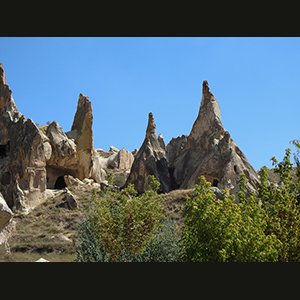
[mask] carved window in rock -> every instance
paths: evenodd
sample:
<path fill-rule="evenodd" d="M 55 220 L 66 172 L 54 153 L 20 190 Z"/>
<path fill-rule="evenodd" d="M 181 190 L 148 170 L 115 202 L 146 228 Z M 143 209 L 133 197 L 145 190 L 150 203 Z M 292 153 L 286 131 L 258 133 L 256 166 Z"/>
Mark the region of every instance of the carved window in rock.
<path fill-rule="evenodd" d="M 8 156 L 8 155 L 10 148 L 10 143 L 8 140 L 7 144 L 1 145 L 0 146 L 0 158 L 3 157 L 1 158 Z"/>

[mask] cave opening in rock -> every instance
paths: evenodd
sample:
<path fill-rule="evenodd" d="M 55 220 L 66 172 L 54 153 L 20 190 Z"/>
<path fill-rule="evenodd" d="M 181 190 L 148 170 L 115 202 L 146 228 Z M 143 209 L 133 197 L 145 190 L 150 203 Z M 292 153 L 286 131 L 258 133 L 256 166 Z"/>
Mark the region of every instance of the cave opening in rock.
<path fill-rule="evenodd" d="M 0 146 L 0 157 L 4 157 L 8 156 L 10 149 L 10 141 L 8 141 L 7 144 L 1 145 Z"/>
<path fill-rule="evenodd" d="M 219 180 L 217 179 L 213 179 L 212 186 L 217 187 L 217 186 L 219 182 Z"/>
<path fill-rule="evenodd" d="M 54 187 L 56 189 L 63 189 L 63 188 L 67 187 L 66 182 L 65 184 L 64 176 L 59 176 L 56 181 Z"/>
<path fill-rule="evenodd" d="M 6 145 L 0 145 L 0 157 L 6 157 L 7 156 L 6 149 Z"/>

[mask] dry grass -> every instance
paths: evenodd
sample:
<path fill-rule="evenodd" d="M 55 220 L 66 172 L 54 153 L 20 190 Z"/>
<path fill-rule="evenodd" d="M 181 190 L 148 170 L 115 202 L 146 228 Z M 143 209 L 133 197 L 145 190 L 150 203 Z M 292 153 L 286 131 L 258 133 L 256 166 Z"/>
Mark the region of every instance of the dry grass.
<path fill-rule="evenodd" d="M 272 182 L 278 184 L 280 183 L 280 178 L 279 174 L 274 172 L 276 170 L 274 169 L 268 169 L 268 174 L 269 178 L 268 178 L 270 182 Z M 295 184 L 298 180 L 298 179 L 296 175 L 297 168 L 295 167 L 294 167 L 290 174 L 292 174 L 290 175 L 294 178 L 292 180 Z"/>
<path fill-rule="evenodd" d="M 188 196 L 192 198 L 194 195 L 194 188 L 190 189 L 182 190 L 175 190 L 165 194 L 161 194 L 161 195 L 163 199 L 164 200 L 162 204 L 163 206 L 163 211 L 164 215 L 170 215 L 174 222 L 176 227 L 176 232 L 179 237 L 180 234 L 182 229 L 183 223 L 183 217 L 184 213 L 181 209 L 182 205 L 185 204 L 186 200 L 186 196 Z"/>
<path fill-rule="evenodd" d="M 91 188 L 88 186 L 84 187 L 74 187 L 70 188 L 78 203 L 78 209 L 72 211 L 59 205 L 64 202 L 64 195 L 62 194 L 56 196 L 48 199 L 43 203 L 36 207 L 33 211 L 26 215 L 15 214 L 14 219 L 17 223 L 9 242 L 11 253 L 10 255 L 4 255 L 0 256 L 0 261 L 13 262 L 18 262 L 35 261 L 42 257 L 50 261 L 62 262 L 63 261 L 69 262 L 74 260 L 76 256 L 75 249 L 72 239 L 76 231 L 77 226 L 82 219 L 84 207 L 89 204 L 91 192 Z"/>
<path fill-rule="evenodd" d="M 13 262 L 30 262 L 35 261 L 42 257 L 47 260 L 53 262 L 67 262 L 74 261 L 76 256 L 75 249 L 72 238 L 76 232 L 77 226 L 82 220 L 84 208 L 89 205 L 91 193 L 91 186 L 71 186 L 69 189 L 76 198 L 78 205 L 78 209 L 72 211 L 61 205 L 64 201 L 64 195 L 61 194 L 49 199 L 35 208 L 32 212 L 25 216 L 20 214 L 15 214 L 14 219 L 17 222 L 16 227 L 9 241 L 11 251 L 11 255 L 4 255 L 0 256 L 0 261 Z M 165 194 L 161 194 L 163 201 L 163 214 L 171 216 L 175 224 L 178 237 L 181 232 L 183 224 L 183 212 L 181 208 L 186 201 L 186 196 L 193 197 L 194 193 L 194 188 L 185 190 L 175 190 Z M 269 169 L 268 172 L 270 182 L 279 183 L 280 179 L 278 174 L 274 173 L 274 169 Z M 296 170 L 292 170 L 293 179 L 296 180 Z"/>
<path fill-rule="evenodd" d="M 89 205 L 91 193 L 91 188 L 87 186 L 74 186 L 69 189 L 76 198 L 78 205 L 78 209 L 72 211 L 60 205 L 64 202 L 64 194 L 57 195 L 56 197 L 50 198 L 38 206 L 31 212 L 27 215 L 15 214 L 14 219 L 17 224 L 9 243 L 11 254 L 0 256 L 0 261 L 13 262 L 30 262 L 38 260 L 41 257 L 52 262 L 70 262 L 75 260 L 76 256 L 75 247 L 72 241 L 72 238 L 76 232 L 77 226 L 82 220 L 84 208 Z M 176 190 L 166 194 L 162 194 L 163 202 L 163 214 L 171 216 L 175 223 L 177 234 L 180 234 L 183 223 L 183 213 L 180 209 L 185 202 L 186 195 L 192 197 L 194 193 L 194 188 L 187 190 Z"/>

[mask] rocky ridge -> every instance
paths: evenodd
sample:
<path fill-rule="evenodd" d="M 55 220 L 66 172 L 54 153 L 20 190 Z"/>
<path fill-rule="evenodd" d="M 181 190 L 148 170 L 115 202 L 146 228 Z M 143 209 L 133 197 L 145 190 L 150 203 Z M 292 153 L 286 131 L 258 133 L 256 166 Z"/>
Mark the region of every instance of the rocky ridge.
<path fill-rule="evenodd" d="M 257 174 L 243 153 L 231 137 L 228 131 L 225 131 L 221 121 L 220 108 L 216 98 L 211 92 L 207 81 L 203 81 L 202 97 L 199 112 L 189 135 L 185 135 L 172 139 L 166 147 L 161 135 L 157 139 L 156 132 L 156 127 L 152 113 L 149 114 L 149 120 L 145 139 L 136 157 L 126 184 L 133 183 L 139 192 L 149 188 L 146 178 L 149 175 L 154 175 L 161 183 L 161 192 L 168 192 L 175 189 L 187 189 L 192 187 L 199 182 L 199 177 L 203 176 L 210 182 L 216 194 L 220 195 L 220 190 L 228 188 L 232 194 L 238 192 L 238 183 L 240 175 L 244 173 L 248 179 L 247 186 L 249 191 L 254 190 L 256 185 L 259 181 Z"/>
<path fill-rule="evenodd" d="M 108 152 L 94 148 L 92 127 L 93 121 L 92 104 L 88 97 L 80 94 L 78 99 L 77 108 L 70 131 L 64 132 L 56 121 L 44 126 L 39 126 L 19 112 L 12 96 L 12 92 L 7 84 L 3 65 L 0 64 L 0 221 L 0 231 L 6 228 L 8 233 L 12 231 L 14 226 L 12 222 L 14 212 L 26 214 L 50 197 L 55 197 L 56 191 L 74 185 L 86 185 L 90 188 L 101 188 L 102 184 L 107 185 L 107 172 L 113 171 L 119 187 L 127 186 L 130 182 L 134 184 L 139 193 L 150 188 L 147 181 L 148 175 L 153 175 L 161 182 L 159 193 L 169 193 L 170 191 L 191 189 L 198 181 L 199 176 L 203 175 L 212 184 L 211 188 L 219 198 L 223 197 L 220 190 L 227 188 L 234 194 L 238 189 L 238 181 L 240 174 L 244 173 L 248 180 L 247 185 L 249 191 L 254 190 L 259 179 L 255 171 L 243 153 L 222 125 L 219 105 L 216 98 L 211 92 L 207 81 L 203 81 L 202 97 L 199 112 L 189 135 L 173 138 L 166 146 L 162 134 L 157 135 L 153 113 L 149 113 L 145 138 L 140 148 L 130 152 L 124 148 L 119 150 L 112 146 Z M 77 209 L 77 203 L 71 192 L 66 190 L 64 204 L 66 208 Z M 6 235 L 1 241 L 7 241 Z"/>
<path fill-rule="evenodd" d="M 134 159 L 134 155 L 124 148 L 120 151 L 115 148 L 109 154 L 100 149 L 94 149 L 92 128 L 93 120 L 93 115 L 91 102 L 88 97 L 80 94 L 72 126 L 70 132 L 64 132 L 56 120 L 46 126 L 37 126 L 32 120 L 27 118 L 18 111 L 12 96 L 12 92 L 6 82 L 3 65 L 0 64 L 0 181 L 0 190 L 7 204 L 12 211 L 20 210 L 25 213 L 47 199 L 52 189 L 58 189 L 66 187 L 63 176 L 70 175 L 81 180 L 88 178 L 93 179 L 96 183 L 100 183 L 106 179 L 106 168 L 117 169 L 130 169 Z"/>

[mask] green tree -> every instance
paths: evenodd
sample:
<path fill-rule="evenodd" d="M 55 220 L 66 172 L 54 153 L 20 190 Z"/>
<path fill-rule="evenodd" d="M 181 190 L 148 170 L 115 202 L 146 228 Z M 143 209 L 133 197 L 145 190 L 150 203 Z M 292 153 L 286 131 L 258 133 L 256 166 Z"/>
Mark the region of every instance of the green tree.
<path fill-rule="evenodd" d="M 160 221 L 166 217 L 161 213 L 162 209 L 161 203 L 162 199 L 155 190 L 147 190 L 139 196 L 133 185 L 129 184 L 127 188 L 123 189 L 120 193 L 116 193 L 106 188 L 98 194 L 94 191 L 92 198 L 91 204 L 86 212 L 86 219 L 79 227 L 79 231 L 76 237 L 77 241 L 77 260 L 82 261 L 90 260 L 93 261 L 132 261 L 140 254 L 146 250 L 146 247 L 154 237 L 161 225 Z M 153 177 L 149 177 L 149 181 L 156 190 L 159 186 L 155 181 Z M 90 250 L 93 255 L 87 255 Z"/>
<path fill-rule="evenodd" d="M 161 221 L 162 226 L 158 227 L 158 228 L 153 238 L 146 246 L 145 251 L 138 255 L 135 261 L 142 262 L 177 262 L 181 261 L 181 249 L 179 246 L 179 242 L 180 238 L 176 236 L 175 230 L 175 226 L 173 220 L 169 216 Z"/>
<path fill-rule="evenodd" d="M 181 245 L 183 253 L 183 260 L 192 261 L 274 261 L 278 260 L 278 250 L 282 245 L 273 234 L 265 235 L 266 222 L 264 220 L 265 212 L 257 202 L 252 194 L 248 199 L 245 195 L 245 182 L 246 178 L 243 174 L 240 181 L 241 187 L 239 194 L 240 200 L 239 204 L 234 203 L 235 198 L 234 195 L 229 195 L 227 190 L 223 190 L 224 200 L 216 200 L 215 194 L 209 189 L 210 183 L 206 182 L 205 178 L 201 175 L 199 185 L 196 185 L 194 198 L 187 197 L 187 201 L 183 208 L 185 212 L 184 223 L 181 240 Z"/>
<path fill-rule="evenodd" d="M 299 195 L 299 182 L 295 184 L 292 180 L 291 172 L 293 168 L 290 158 L 291 153 L 291 149 L 287 148 L 282 162 L 278 162 L 276 158 L 272 157 L 271 159 L 275 168 L 275 173 L 279 174 L 283 185 L 275 186 L 274 183 L 267 184 L 267 168 L 264 167 L 259 171 L 261 182 L 258 186 L 258 197 L 262 203 L 262 205 L 266 212 L 266 218 L 267 226 L 265 230 L 266 234 L 273 234 L 282 242 L 282 247 L 279 253 L 279 261 L 300 261 L 300 219 L 299 208 L 297 205 L 297 198 Z"/>

